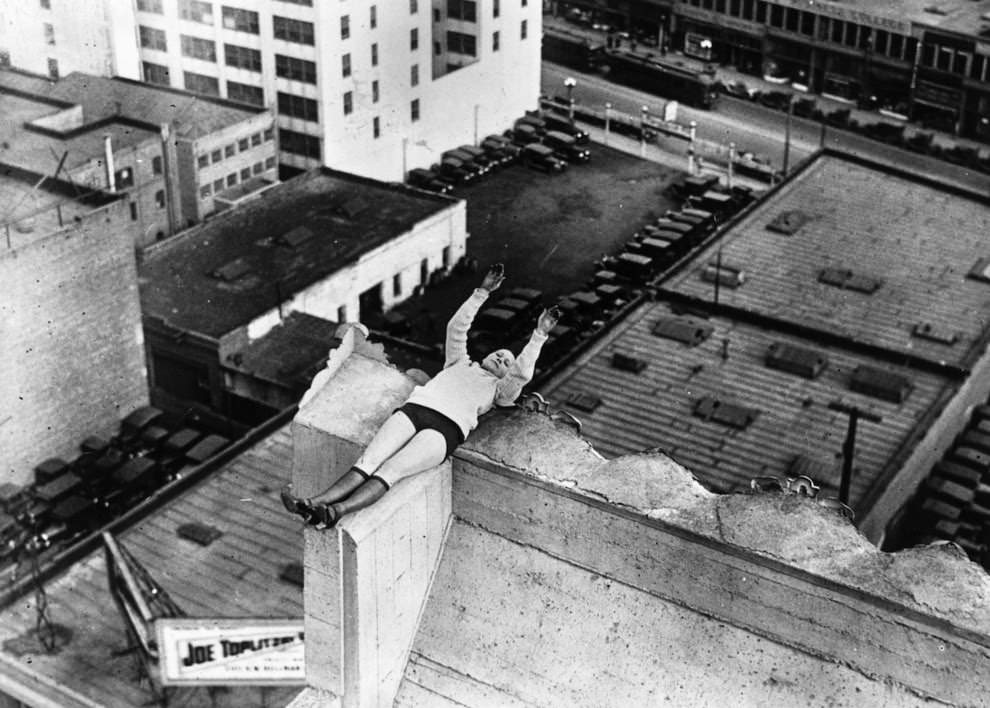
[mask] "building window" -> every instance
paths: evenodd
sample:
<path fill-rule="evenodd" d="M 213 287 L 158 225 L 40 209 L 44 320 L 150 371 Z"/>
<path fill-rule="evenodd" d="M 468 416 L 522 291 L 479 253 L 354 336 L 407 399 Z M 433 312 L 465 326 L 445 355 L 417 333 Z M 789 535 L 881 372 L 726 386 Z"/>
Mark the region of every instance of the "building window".
<path fill-rule="evenodd" d="M 419 45 L 418 28 L 413 28 L 410 32 L 410 50 L 417 50 Z"/>
<path fill-rule="evenodd" d="M 40 5 L 42 9 L 51 9 L 50 0 L 40 0 Z"/>
<path fill-rule="evenodd" d="M 131 201 L 129 204 L 131 220 L 136 221 L 138 218 L 138 213 L 137 206 L 136 202 Z"/>
<path fill-rule="evenodd" d="M 314 122 L 318 122 L 318 112 L 317 103 L 315 100 L 282 92 L 278 92 L 277 96 L 278 108 L 279 114 Z"/>
<path fill-rule="evenodd" d="M 370 8 L 370 27 L 373 29 L 377 27 L 377 7 L 373 4 Z"/>
<path fill-rule="evenodd" d="M 442 21 L 442 16 L 440 8 L 434 8 L 433 13 L 433 22 L 438 23 Z"/>
<path fill-rule="evenodd" d="M 237 173 L 232 173 L 227 176 L 226 181 L 226 186 L 231 187 L 236 185 L 238 181 L 238 177 Z"/>
<path fill-rule="evenodd" d="M 264 93 L 263 88 L 232 81 L 227 81 L 227 95 L 228 99 L 239 102 L 252 105 L 261 106 L 265 106 Z"/>
<path fill-rule="evenodd" d="M 350 35 L 350 30 L 349 15 L 343 15 L 340 19 L 340 31 L 342 39 L 348 39 Z"/>
<path fill-rule="evenodd" d="M 199 0 L 180 0 L 179 5 L 179 18 L 208 25 L 213 25 L 213 10 L 211 2 L 203 2 Z"/>
<path fill-rule="evenodd" d="M 165 66 L 149 62 L 142 62 L 144 80 L 149 83 L 166 86 L 170 85 L 169 73 L 169 69 Z"/>
<path fill-rule="evenodd" d="M 521 20 L 521 39 L 526 40 L 528 32 L 528 27 L 527 20 Z"/>
<path fill-rule="evenodd" d="M 163 14 L 162 0 L 137 0 L 137 9 L 140 11 L 159 14 Z M 50 0 L 42 0 L 41 6 L 46 9 L 50 9 Z"/>
<path fill-rule="evenodd" d="M 263 140 L 267 142 L 274 139 L 274 128 L 266 128 L 263 133 Z"/>
<path fill-rule="evenodd" d="M 161 156 L 154 156 L 152 159 L 152 171 L 154 175 L 161 175 L 163 172 L 163 164 Z"/>
<path fill-rule="evenodd" d="M 447 13 L 449 18 L 469 22 L 476 22 L 476 2 L 473 0 L 447 0 Z"/>
<path fill-rule="evenodd" d="M 52 45 L 56 45 L 54 27 L 51 23 L 43 23 L 43 27 L 45 39 L 47 44 Z"/>
<path fill-rule="evenodd" d="M 212 150 L 211 156 L 211 160 L 213 164 L 217 164 L 223 160 L 222 152 L 220 149 Z"/>
<path fill-rule="evenodd" d="M 395 274 L 393 277 L 393 296 L 397 297 L 401 296 L 402 292 L 401 274 Z"/>
<path fill-rule="evenodd" d="M 224 181 L 222 178 L 214 181 L 213 184 L 213 190 L 216 194 L 224 190 Z"/>
<path fill-rule="evenodd" d="M 311 7 L 313 6 L 313 0 L 280 0 L 283 2 L 304 6 Z"/>
<path fill-rule="evenodd" d="M 212 62 L 216 62 L 216 50 L 214 41 L 186 35 L 180 35 L 181 51 L 182 55 L 188 57 Z"/>
<path fill-rule="evenodd" d="M 411 86 L 417 86 L 419 82 L 419 76 L 418 63 L 411 66 L 410 80 Z"/>
<path fill-rule="evenodd" d="M 373 119 L 373 137 L 377 139 L 380 137 L 380 118 L 376 116 Z"/>
<path fill-rule="evenodd" d="M 339 306 L 337 309 L 337 323 L 343 323 L 347 322 L 347 310 L 346 306 Z"/>
<path fill-rule="evenodd" d="M 251 177 L 251 167 L 245 167 L 240 172 L 240 181 L 243 182 Z"/>
<path fill-rule="evenodd" d="M 281 150 L 291 153 L 319 159 L 321 155 L 319 138 L 289 130 L 280 127 L 279 132 L 279 142 Z"/>
<path fill-rule="evenodd" d="M 128 188 L 134 186 L 134 170 L 130 167 L 123 167 L 115 172 L 114 177 L 114 181 L 117 188 L 122 189 Z"/>
<path fill-rule="evenodd" d="M 225 62 L 227 66 L 244 69 L 256 72 L 261 72 L 262 68 L 262 61 L 260 51 L 253 49 L 230 44 L 224 44 L 224 48 Z"/>
<path fill-rule="evenodd" d="M 201 169 L 207 168 L 210 164 L 209 155 L 205 154 L 200 154 L 197 159 L 198 168 Z"/>
<path fill-rule="evenodd" d="M 342 56 L 342 76 L 346 78 L 351 75 L 351 56 L 348 52 Z"/>
<path fill-rule="evenodd" d="M 60 76 L 58 63 L 57 59 L 51 58 L 47 58 L 48 74 L 50 79 L 57 80 Z"/>
<path fill-rule="evenodd" d="M 350 114 L 353 110 L 353 96 L 351 91 L 343 93 L 343 111 L 345 115 Z"/>
<path fill-rule="evenodd" d="M 440 42 L 435 42 L 433 43 L 434 49 L 434 55 L 439 56 L 442 54 L 442 46 Z"/>
<path fill-rule="evenodd" d="M 250 170 L 254 175 L 258 175 L 264 171 L 264 166 L 263 162 L 259 161 L 260 162 L 255 163 Z"/>
<path fill-rule="evenodd" d="M 493 40 L 493 51 L 499 51 L 500 45 L 500 35 L 499 31 L 495 31 L 492 36 Z"/>
<path fill-rule="evenodd" d="M 521 5 L 523 6 L 521 7 L 526 7 L 528 4 L 528 0 L 522 0 Z M 724 4 L 724 0 L 720 0 L 723 2 Z"/>
<path fill-rule="evenodd" d="M 275 55 L 276 65 L 276 75 L 282 78 L 299 81 L 312 84 L 316 84 L 316 64 L 313 62 L 277 54 Z"/>
<path fill-rule="evenodd" d="M 411 113 L 411 120 L 414 122 L 419 120 L 420 116 L 420 104 L 419 99 L 412 100 L 410 105 Z"/>
<path fill-rule="evenodd" d="M 379 80 L 372 80 L 372 102 L 376 104 L 379 100 L 380 95 L 379 90 Z"/>
<path fill-rule="evenodd" d="M 243 138 L 238 141 L 238 148 L 240 152 L 247 151 L 250 147 L 248 138 Z"/>
<path fill-rule="evenodd" d="M 493 0 L 493 17 L 498 18 L 500 15 L 500 0 Z"/>
<path fill-rule="evenodd" d="M 410 13 L 415 15 L 418 11 L 418 4 L 417 0 L 410 0 Z"/>
<path fill-rule="evenodd" d="M 259 16 L 257 12 L 226 6 L 222 6 L 222 26 L 226 29 L 259 35 Z"/>
<path fill-rule="evenodd" d="M 0 50 L 0 67 L 7 67 L 11 66 L 10 53 L 6 50 Z"/>
<path fill-rule="evenodd" d="M 155 201 L 156 207 L 160 209 L 165 207 L 165 194 L 164 190 L 157 190 L 155 194 Z"/>
<path fill-rule="evenodd" d="M 167 51 L 166 35 L 164 31 L 159 29 L 143 26 L 139 26 L 139 37 L 140 45 L 145 48 L 163 51 Z"/>
<path fill-rule="evenodd" d="M 270 169 L 275 168 L 276 164 L 276 159 L 273 155 L 265 159 L 265 168 Z"/>
<path fill-rule="evenodd" d="M 442 251 L 442 264 L 445 269 L 451 266 L 451 246 L 445 246 Z"/>
<path fill-rule="evenodd" d="M 217 78 L 186 71 L 184 74 L 184 87 L 190 91 L 216 96 L 220 96 L 219 83 Z"/>
<path fill-rule="evenodd" d="M 210 185 L 205 185 L 200 188 L 200 198 L 207 198 L 212 194 L 212 189 Z"/>
<path fill-rule="evenodd" d="M 259 132 L 252 135 L 251 140 L 252 147 L 259 146 L 262 142 L 262 133 Z"/>
<path fill-rule="evenodd" d="M 273 20 L 274 38 L 286 41 L 307 45 L 315 45 L 313 23 L 276 16 L 273 16 Z"/>
<path fill-rule="evenodd" d="M 374 42 L 371 46 L 371 60 L 372 66 L 378 66 L 378 60 L 379 56 L 378 51 L 378 44 Z"/>
<path fill-rule="evenodd" d="M 471 56 L 476 56 L 476 38 L 472 35 L 451 31 L 447 31 L 447 48 L 449 52 Z"/>

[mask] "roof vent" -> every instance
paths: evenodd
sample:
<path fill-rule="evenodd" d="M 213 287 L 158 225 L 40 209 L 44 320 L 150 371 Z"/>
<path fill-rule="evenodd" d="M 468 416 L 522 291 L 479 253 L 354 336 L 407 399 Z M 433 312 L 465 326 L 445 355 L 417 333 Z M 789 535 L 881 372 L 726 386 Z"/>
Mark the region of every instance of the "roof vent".
<path fill-rule="evenodd" d="M 856 368 L 850 381 L 850 389 L 856 392 L 897 404 L 903 403 L 913 389 L 913 384 L 910 379 L 902 375 L 868 366 L 863 365 Z"/>
<path fill-rule="evenodd" d="M 943 8 L 933 5 L 929 5 L 924 8 L 925 12 L 938 15 L 945 15 L 948 13 Z"/>
<path fill-rule="evenodd" d="M 819 274 L 818 281 L 836 287 L 871 294 L 881 287 L 883 280 L 875 277 L 856 274 L 851 270 L 839 268 L 824 268 Z"/>
<path fill-rule="evenodd" d="M 639 373 L 647 367 L 647 362 L 639 358 L 618 352 L 614 352 L 612 357 L 611 366 L 622 371 L 635 373 Z"/>
<path fill-rule="evenodd" d="M 295 228 L 283 234 L 278 238 L 278 242 L 291 248 L 295 248 L 309 240 L 315 235 L 313 231 L 304 225 Z"/>
<path fill-rule="evenodd" d="M 709 395 L 701 398 L 696 402 L 693 412 L 695 416 L 720 423 L 738 429 L 745 429 L 758 417 L 759 413 L 758 409 L 749 408 L 733 403 L 722 401 L 716 397 Z"/>
<path fill-rule="evenodd" d="M 211 276 L 226 282 L 233 282 L 250 272 L 250 266 L 244 258 L 237 258 L 212 271 Z"/>
<path fill-rule="evenodd" d="M 710 337 L 714 330 L 714 326 L 702 320 L 691 317 L 682 317 L 675 316 L 661 318 L 652 329 L 653 335 L 678 341 L 693 347 L 699 345 Z"/>
<path fill-rule="evenodd" d="M 360 196 L 355 196 L 341 202 L 336 210 L 339 214 L 349 219 L 355 218 L 367 208 L 367 202 Z"/>
<path fill-rule="evenodd" d="M 955 344 L 958 339 L 958 334 L 954 333 L 932 324 L 931 322 L 923 322 L 915 324 L 912 331 L 912 335 L 916 337 L 951 346 Z"/>
<path fill-rule="evenodd" d="M 770 345 L 765 360 L 766 366 L 800 376 L 809 379 L 815 379 L 823 372 L 828 365 L 828 357 L 816 350 L 799 347 L 778 341 Z"/>
<path fill-rule="evenodd" d="M 567 399 L 566 404 L 579 410 L 586 412 L 592 412 L 598 408 L 602 403 L 602 399 L 586 392 L 579 392 L 572 395 Z"/>
<path fill-rule="evenodd" d="M 990 283 L 990 258 L 985 257 L 978 260 L 971 269 L 967 275 L 968 278 Z"/>
<path fill-rule="evenodd" d="M 701 278 L 706 282 L 714 283 L 717 279 L 719 285 L 735 289 L 742 285 L 745 279 L 744 273 L 740 268 L 713 263 L 709 263 L 701 272 Z"/>
<path fill-rule="evenodd" d="M 787 235 L 792 235 L 798 231 L 803 225 L 811 220 L 811 216 L 799 210 L 791 210 L 780 214 L 765 227 L 769 230 Z"/>
<path fill-rule="evenodd" d="M 185 539 L 190 540 L 202 546 L 209 546 L 214 541 L 222 536 L 222 532 L 215 527 L 196 522 L 179 525 L 177 532 L 178 536 Z"/>

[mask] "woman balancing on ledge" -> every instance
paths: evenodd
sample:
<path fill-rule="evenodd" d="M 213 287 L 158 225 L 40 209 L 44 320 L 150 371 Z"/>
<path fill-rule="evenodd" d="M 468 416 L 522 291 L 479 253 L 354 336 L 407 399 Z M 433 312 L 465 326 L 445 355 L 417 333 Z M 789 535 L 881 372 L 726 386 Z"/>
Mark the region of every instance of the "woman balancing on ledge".
<path fill-rule="evenodd" d="M 426 384 L 415 388 L 405 404 L 391 415 L 377 432 L 355 465 L 321 494 L 309 499 L 293 496 L 290 484 L 283 488 L 281 497 L 286 509 L 301 516 L 306 522 L 318 528 L 330 528 L 344 515 L 369 506 L 382 497 L 390 487 L 401 480 L 429 469 L 443 462 L 478 424 L 478 417 L 497 405 L 510 406 L 531 379 L 542 347 L 559 316 L 555 308 L 543 312 L 532 335 L 517 359 L 507 349 L 500 349 L 487 355 L 480 364 L 469 359 L 467 348 L 467 334 L 480 307 L 505 278 L 499 263 L 490 269 L 482 283 L 454 314 L 447 327 L 444 368 Z"/>

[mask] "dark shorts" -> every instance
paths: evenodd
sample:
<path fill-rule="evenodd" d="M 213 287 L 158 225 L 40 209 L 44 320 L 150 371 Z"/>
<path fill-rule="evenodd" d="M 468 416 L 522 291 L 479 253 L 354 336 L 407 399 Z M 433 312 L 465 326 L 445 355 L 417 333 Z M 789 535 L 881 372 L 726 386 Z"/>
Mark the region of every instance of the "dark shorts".
<path fill-rule="evenodd" d="M 446 456 L 449 457 L 456 447 L 464 441 L 464 436 L 459 426 L 452 420 L 446 416 L 430 408 L 414 403 L 407 403 L 397 410 L 406 415 L 414 425 L 416 432 L 423 430 L 434 430 L 442 434 L 446 442 Z"/>

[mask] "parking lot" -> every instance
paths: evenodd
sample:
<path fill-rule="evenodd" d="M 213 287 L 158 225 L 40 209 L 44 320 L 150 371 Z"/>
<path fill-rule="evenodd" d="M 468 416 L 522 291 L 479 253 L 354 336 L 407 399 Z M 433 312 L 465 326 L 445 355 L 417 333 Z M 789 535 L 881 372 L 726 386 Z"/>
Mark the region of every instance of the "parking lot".
<path fill-rule="evenodd" d="M 525 287 L 543 290 L 546 305 L 581 288 L 593 277 L 595 260 L 619 250 L 645 222 L 676 206 L 663 190 L 681 173 L 598 144 L 591 144 L 592 156 L 590 164 L 570 166 L 563 174 L 549 175 L 518 164 L 503 168 L 470 185 L 456 188 L 452 196 L 467 199 L 468 255 L 478 262 L 478 273 L 457 272 L 438 284 L 427 288 L 423 296 L 410 299 L 399 308 L 413 327 L 409 338 L 427 345 L 441 341 L 445 324 L 456 308 L 479 282 L 489 263 L 503 262 L 507 276 L 504 288 Z M 427 362 L 411 361 L 399 365 L 423 365 Z M 373 320 L 369 326 L 378 328 Z"/>

